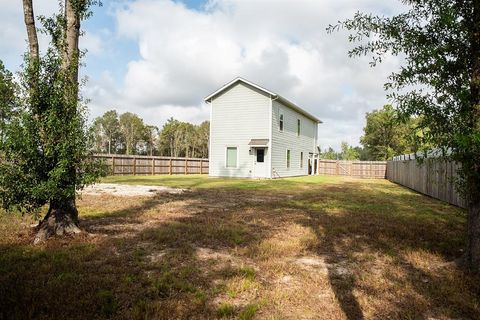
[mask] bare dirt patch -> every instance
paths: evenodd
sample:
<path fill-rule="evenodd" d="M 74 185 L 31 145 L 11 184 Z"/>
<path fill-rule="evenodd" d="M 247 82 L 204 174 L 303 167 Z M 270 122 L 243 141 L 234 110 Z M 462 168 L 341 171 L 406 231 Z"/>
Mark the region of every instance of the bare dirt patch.
<path fill-rule="evenodd" d="M 182 194 L 187 190 L 185 189 L 174 188 L 162 186 L 129 185 L 121 184 L 116 184 L 100 183 L 90 186 L 89 186 L 82 191 L 81 194 L 86 195 L 102 195 L 109 194 L 117 196 L 129 197 L 150 196 L 154 196 L 158 194 Z"/>
<path fill-rule="evenodd" d="M 351 268 L 346 262 L 330 263 L 326 262 L 325 258 L 321 257 L 305 256 L 295 260 L 295 263 L 308 270 L 325 274 L 332 274 L 340 276 L 348 275 L 352 273 Z"/>

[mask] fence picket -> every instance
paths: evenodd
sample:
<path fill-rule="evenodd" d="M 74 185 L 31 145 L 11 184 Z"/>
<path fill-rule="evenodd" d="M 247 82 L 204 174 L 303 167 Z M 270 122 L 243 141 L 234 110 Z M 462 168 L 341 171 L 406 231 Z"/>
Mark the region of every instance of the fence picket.
<path fill-rule="evenodd" d="M 136 175 L 177 174 L 208 173 L 208 159 L 192 158 L 163 157 L 155 156 L 138 156 L 122 155 L 100 154 L 95 154 L 94 159 L 103 159 L 111 171 L 111 174 L 116 175 Z"/>
<path fill-rule="evenodd" d="M 367 178 L 379 178 L 383 179 L 386 177 L 387 163 L 386 161 L 356 161 L 334 160 L 319 160 L 318 171 L 318 175 L 334 175 L 347 176 Z"/>
<path fill-rule="evenodd" d="M 446 162 L 442 159 L 433 158 L 425 159 L 421 164 L 414 159 L 408 160 L 388 161 L 387 168 L 387 179 L 391 181 L 432 197 L 460 207 L 465 207 L 465 202 L 455 188 L 455 180 L 457 176 L 458 164 L 450 162 Z"/>

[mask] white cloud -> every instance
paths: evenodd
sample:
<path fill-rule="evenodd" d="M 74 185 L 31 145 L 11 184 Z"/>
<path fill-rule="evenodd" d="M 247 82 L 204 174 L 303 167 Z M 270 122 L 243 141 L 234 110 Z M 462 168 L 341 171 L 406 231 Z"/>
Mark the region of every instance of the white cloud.
<path fill-rule="evenodd" d="M 204 11 L 189 9 L 179 1 L 165 0 L 138 0 L 134 1 L 112 1 L 106 9 L 115 16 L 116 30 L 101 29 L 89 32 L 81 40 L 81 46 L 88 49 L 90 60 L 107 56 L 118 41 L 132 40 L 138 45 L 139 55 L 128 62 L 123 78 L 115 78 L 124 67 L 112 61 L 104 67 L 105 73 L 88 74 L 90 80 L 83 92 L 92 100 L 90 105 L 92 117 L 112 108 L 139 113 L 149 124 L 162 125 L 170 116 L 197 123 L 208 118 L 208 109 L 201 99 L 236 76 L 241 76 L 283 95 L 325 121 L 319 128 L 319 141 L 322 147 L 330 146 L 339 147 L 341 140 L 356 144 L 362 132 L 365 111 L 380 107 L 386 102 L 383 84 L 389 73 L 397 68 L 400 59 L 390 58 L 375 69 L 369 67 L 367 58 L 349 59 L 346 52 L 351 47 L 344 32 L 329 34 L 325 30 L 328 25 L 353 15 L 357 11 L 372 12 L 387 15 L 397 13 L 402 9 L 401 1 L 359 0 L 209 0 Z M 26 47 L 21 5 L 19 1 L 0 0 L 2 9 L 0 13 L 1 58 L 20 55 Z M 38 11 L 53 12 L 57 7 L 57 1 L 37 0 Z M 4 38 L 10 44 L 4 45 Z"/>
<path fill-rule="evenodd" d="M 10 69 L 17 69 L 22 61 L 22 55 L 27 50 L 26 31 L 24 23 L 23 9 L 21 1 L 4 0 L 0 0 L 0 37 L 1 41 L 0 48 L 0 59 L 4 60 Z M 57 1 L 47 0 L 38 0 L 33 2 L 35 16 L 43 15 L 44 16 L 50 16 L 55 13 L 58 7 Z M 40 33 L 38 35 L 40 47 L 43 48 L 48 44 L 48 38 L 44 35 Z M 37 27 L 39 27 L 39 23 L 37 21 Z"/>
<path fill-rule="evenodd" d="M 97 34 L 90 32 L 85 32 L 82 38 L 81 39 L 81 44 L 82 48 L 86 49 L 87 51 L 88 56 L 99 56 L 103 53 L 104 49 L 104 44 L 103 40 L 99 34 Z"/>
<path fill-rule="evenodd" d="M 26 28 L 24 24 L 22 1 L 0 0 L 0 38 L 2 41 L 0 45 L 0 58 L 8 63 L 10 69 L 16 70 L 22 62 L 22 55 L 28 49 Z M 80 41 L 81 48 L 88 50 L 89 55 L 100 55 L 104 49 L 103 32 L 93 33 L 87 31 Z M 59 10 L 58 1 L 50 0 L 33 0 L 34 10 L 34 15 L 36 19 L 36 28 L 42 28 L 41 24 L 37 18 L 40 16 L 50 17 Z M 41 53 L 49 46 L 50 37 L 41 32 L 37 32 Z"/>
<path fill-rule="evenodd" d="M 380 107 L 386 102 L 383 84 L 388 74 L 398 66 L 398 59 L 392 57 L 375 69 L 369 68 L 368 59 L 351 59 L 346 56 L 350 45 L 344 32 L 327 35 L 326 28 L 329 24 L 353 15 L 357 11 L 371 11 L 382 14 L 396 13 L 402 8 L 400 3 L 368 0 L 356 1 L 337 0 L 313 1 L 280 1 L 210 0 L 206 6 L 206 11 L 191 10 L 181 3 L 167 0 L 139 0 L 120 7 L 116 12 L 118 36 L 132 39 L 138 43 L 140 58 L 129 63 L 119 98 L 123 108 L 150 115 L 149 120 L 161 124 L 170 116 L 190 115 L 190 119 L 197 122 L 209 118 L 201 99 L 215 89 L 237 76 L 241 76 L 277 92 L 290 99 L 325 121 L 320 127 L 320 142 L 322 146 L 330 145 L 338 147 L 343 139 L 356 145 L 362 132 L 365 111 Z"/>

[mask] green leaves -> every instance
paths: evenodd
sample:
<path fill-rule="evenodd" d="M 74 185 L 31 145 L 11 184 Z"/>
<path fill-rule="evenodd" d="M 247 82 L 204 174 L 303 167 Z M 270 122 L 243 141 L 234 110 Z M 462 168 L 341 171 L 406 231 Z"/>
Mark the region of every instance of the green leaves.
<path fill-rule="evenodd" d="M 480 113 L 474 110 L 480 102 L 480 74 L 480 7 L 477 0 L 452 1 L 448 0 L 404 0 L 406 11 L 395 16 L 387 17 L 357 12 L 352 19 L 348 19 L 328 28 L 329 33 L 341 28 L 350 31 L 349 41 L 356 45 L 348 54 L 353 57 L 370 55 L 372 67 L 387 55 L 402 55 L 405 63 L 388 77 L 385 87 L 389 98 L 395 104 L 401 118 L 417 117 L 421 134 L 410 135 L 415 145 L 448 150 L 446 158 L 462 163 L 461 175 L 471 186 L 468 191 L 478 196 L 480 189 L 480 172 L 474 164 L 480 162 L 480 142 L 478 138 L 479 133 Z M 388 143 L 381 144 L 376 137 L 381 129 L 386 130 L 390 128 L 387 120 L 374 119 L 376 115 L 370 114 L 367 118 L 367 125 L 363 143 L 377 153 L 383 153 L 386 158 L 390 156 L 388 152 L 398 153 L 403 150 L 394 145 L 403 144 L 398 138 L 390 138 Z M 384 151 L 375 151 L 375 146 L 382 146 Z M 393 132 L 384 136 L 399 136 Z M 378 120 L 379 124 L 373 125 Z"/>
<path fill-rule="evenodd" d="M 366 114 L 366 125 L 364 128 L 364 135 L 359 139 L 366 149 L 370 150 L 372 160 L 388 160 L 397 155 L 422 151 L 430 146 L 425 141 L 425 135 L 429 130 L 423 125 L 422 118 L 413 118 L 405 114 L 401 114 L 390 105 L 385 105 L 382 109 L 373 111 Z"/>
<path fill-rule="evenodd" d="M 4 141 L 1 147 L 2 160 L 0 164 L 0 202 L 3 207 L 9 209 L 15 208 L 30 212 L 51 201 L 61 201 L 74 198 L 76 190 L 93 181 L 102 174 L 101 165 L 93 166 L 90 154 L 92 140 L 88 133 L 85 110 L 81 98 L 71 99 L 66 93 L 73 84 L 68 79 L 68 71 L 62 68 L 61 53 L 50 47 L 40 60 L 36 69 L 26 68 L 20 75 L 21 90 L 16 95 L 16 111 L 4 127 Z M 31 86 L 33 77 L 35 86 Z"/>

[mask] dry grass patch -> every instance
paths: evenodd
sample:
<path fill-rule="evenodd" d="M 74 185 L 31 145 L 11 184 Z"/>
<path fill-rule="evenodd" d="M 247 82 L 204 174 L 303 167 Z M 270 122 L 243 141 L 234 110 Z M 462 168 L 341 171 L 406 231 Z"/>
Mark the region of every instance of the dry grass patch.
<path fill-rule="evenodd" d="M 326 177 L 309 177 L 273 180 L 212 179 L 193 175 L 189 177 L 109 177 L 110 182 L 121 179 L 123 183 L 157 185 L 190 189 L 183 194 L 161 194 L 151 197 L 118 197 L 111 195 L 84 195 L 78 202 L 82 227 L 86 232 L 74 238 L 55 238 L 40 247 L 32 246 L 31 218 L 0 214 L 0 319 L 9 319 L 319 319 L 480 319 L 480 277 L 462 273 L 453 261 L 461 257 L 464 240 L 465 212 L 459 209 L 420 195 L 383 180 L 361 180 Z"/>
<path fill-rule="evenodd" d="M 279 230 L 267 239 L 261 241 L 258 245 L 251 247 L 249 255 L 258 259 L 269 259 L 279 257 L 297 256 L 302 254 L 317 243 L 317 237 L 311 229 L 301 225 L 292 223 L 279 227 Z"/>

